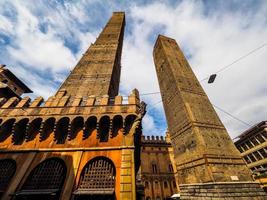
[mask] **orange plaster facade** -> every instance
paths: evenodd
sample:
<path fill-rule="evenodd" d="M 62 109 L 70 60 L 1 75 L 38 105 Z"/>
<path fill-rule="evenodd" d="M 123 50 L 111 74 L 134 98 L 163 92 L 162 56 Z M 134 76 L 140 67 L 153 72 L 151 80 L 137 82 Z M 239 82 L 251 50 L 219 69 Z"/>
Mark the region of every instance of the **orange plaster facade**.
<path fill-rule="evenodd" d="M 140 103 L 138 90 L 134 89 L 127 98 L 118 95 L 120 72 L 120 60 L 122 48 L 125 19 L 123 12 L 115 12 L 112 16 L 95 43 L 91 45 L 72 72 L 56 93 L 44 102 L 43 98 L 39 97 L 32 101 L 29 97 L 19 98 L 15 96 L 7 99 L 0 98 L 0 177 L 2 181 L 0 185 L 0 199 L 73 199 L 77 200 L 84 199 L 136 199 L 135 176 L 140 164 L 141 124 L 142 117 L 145 113 L 145 103 Z"/>

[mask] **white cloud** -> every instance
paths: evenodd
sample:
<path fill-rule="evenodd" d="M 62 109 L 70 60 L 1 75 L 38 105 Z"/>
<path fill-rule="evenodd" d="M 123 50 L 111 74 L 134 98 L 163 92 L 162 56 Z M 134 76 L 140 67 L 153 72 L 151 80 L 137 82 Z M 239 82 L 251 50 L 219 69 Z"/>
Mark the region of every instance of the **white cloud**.
<path fill-rule="evenodd" d="M 12 33 L 12 32 L 14 28 L 12 24 L 7 18 L 8 17 L 6 17 L 2 15 L 0 15 L 0 31 L 3 33 L 8 34 Z"/>
<path fill-rule="evenodd" d="M 13 40 L 14 45 L 7 48 L 7 49 L 12 57 L 19 62 L 23 63 L 38 69 L 44 69 L 42 70 L 50 69 L 56 72 L 67 68 L 71 68 L 75 62 L 75 58 L 69 49 L 65 47 L 63 41 L 50 32 L 44 34 L 40 31 L 38 18 L 31 13 L 24 5 L 18 4 L 14 4 L 17 12 L 17 20 L 14 25 L 16 34 Z"/>

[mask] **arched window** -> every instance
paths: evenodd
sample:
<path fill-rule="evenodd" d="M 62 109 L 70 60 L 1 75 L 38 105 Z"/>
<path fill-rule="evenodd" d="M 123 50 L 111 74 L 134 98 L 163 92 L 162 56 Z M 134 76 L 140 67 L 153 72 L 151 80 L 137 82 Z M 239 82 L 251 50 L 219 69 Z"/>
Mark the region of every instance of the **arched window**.
<path fill-rule="evenodd" d="M 176 188 L 176 183 L 177 182 L 173 181 L 173 187 Z"/>
<path fill-rule="evenodd" d="M 160 189 L 160 186 L 158 181 L 155 181 L 154 184 L 155 187 L 153 187 L 157 190 Z"/>
<path fill-rule="evenodd" d="M 166 181 L 164 181 L 164 188 L 168 188 L 168 185 Z"/>
<path fill-rule="evenodd" d="M 75 195 L 93 195 L 91 194 L 100 195 L 113 195 L 115 190 L 115 178 L 116 176 L 115 167 L 112 161 L 105 157 L 96 157 L 87 163 L 83 169 L 80 178 L 77 190 L 75 191 Z"/>
<path fill-rule="evenodd" d="M 145 188 L 149 189 L 149 184 L 147 180 L 145 183 Z"/>
<path fill-rule="evenodd" d="M 46 199 L 59 199 L 60 194 L 66 175 L 66 173 L 67 169 L 65 164 L 64 161 L 58 158 L 51 158 L 44 161 L 35 167 L 31 172 L 24 183 L 20 191 L 16 192 L 15 196 L 16 195 L 18 199 L 39 199 L 37 198 Z"/>
<path fill-rule="evenodd" d="M 157 173 L 157 166 L 155 162 L 152 162 L 152 171 L 153 173 Z"/>
<path fill-rule="evenodd" d="M 172 164 L 169 164 L 169 172 L 173 172 L 173 168 Z"/>
<path fill-rule="evenodd" d="M 3 159 L 5 160 L 0 160 L 0 198 L 5 191 L 11 179 L 15 173 L 16 169 L 16 162 L 14 160 L 10 159 Z"/>

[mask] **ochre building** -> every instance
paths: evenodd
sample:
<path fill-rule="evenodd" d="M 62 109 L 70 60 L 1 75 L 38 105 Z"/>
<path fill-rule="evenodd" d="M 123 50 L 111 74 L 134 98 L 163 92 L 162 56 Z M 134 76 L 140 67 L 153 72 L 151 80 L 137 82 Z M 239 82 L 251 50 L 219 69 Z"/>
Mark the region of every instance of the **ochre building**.
<path fill-rule="evenodd" d="M 163 138 L 163 136 L 142 136 L 141 161 L 141 167 L 140 169 L 141 179 L 144 186 L 144 196 L 145 200 L 164 200 L 171 197 L 173 194 L 178 193 L 176 181 L 175 176 L 175 165 L 173 165 L 173 149 L 171 145 L 170 141 L 167 134 L 167 138 Z"/>
<path fill-rule="evenodd" d="M 21 98 L 20 94 L 31 91 L 20 81 L 1 66 L 0 77 L 2 82 L 0 104 L 0 193 L 1 199 L 43 200 L 56 199 L 66 200 L 71 199 L 79 200 L 84 199 L 136 199 L 135 176 L 140 164 L 141 124 L 141 120 L 145 112 L 145 104 L 140 102 L 138 91 L 134 89 L 128 98 L 123 99 L 118 93 L 121 67 L 120 63 L 125 23 L 125 17 L 123 12 L 115 12 L 112 16 L 95 42 L 88 49 L 54 96 L 45 101 L 40 97 L 32 100 L 28 97 Z"/>
<path fill-rule="evenodd" d="M 249 129 L 238 136 L 236 141 L 235 142 L 236 147 L 240 151 L 241 155 L 247 164 L 247 165 L 252 172 L 253 174 L 253 178 L 260 184 L 263 189 L 267 192 L 267 121 L 262 121 Z"/>

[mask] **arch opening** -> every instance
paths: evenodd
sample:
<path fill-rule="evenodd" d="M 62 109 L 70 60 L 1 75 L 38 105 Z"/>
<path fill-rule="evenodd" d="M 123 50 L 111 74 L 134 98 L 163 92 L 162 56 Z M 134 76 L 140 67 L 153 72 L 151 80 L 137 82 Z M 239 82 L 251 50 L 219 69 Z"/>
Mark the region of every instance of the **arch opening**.
<path fill-rule="evenodd" d="M 125 119 L 125 134 L 128 134 L 129 133 L 136 118 L 136 116 L 134 115 L 128 115 Z"/>
<path fill-rule="evenodd" d="M 24 183 L 22 187 L 19 191 L 15 193 L 16 199 L 22 200 L 26 199 L 29 200 L 44 199 L 55 200 L 59 199 L 62 188 L 66 175 L 67 169 L 64 161 L 59 158 L 49 158 L 39 164 L 32 170 Z"/>
<path fill-rule="evenodd" d="M 67 136 L 68 134 L 69 123 L 70 119 L 66 117 L 62 118 L 57 122 L 55 134 L 55 139 L 57 144 L 64 144 Z"/>
<path fill-rule="evenodd" d="M 84 125 L 84 121 L 83 117 L 76 117 L 71 123 L 71 130 L 69 136 L 69 140 L 70 140 L 74 139 L 81 130 L 83 130 Z"/>
<path fill-rule="evenodd" d="M 118 115 L 117 115 L 113 118 L 112 123 L 112 137 L 116 137 L 118 134 L 120 129 L 121 130 L 123 127 L 123 120 L 122 116 Z"/>
<path fill-rule="evenodd" d="M 40 137 L 40 141 L 42 141 L 46 140 L 49 136 L 54 130 L 55 122 L 55 118 L 48 118 L 44 123 L 42 131 Z"/>
<path fill-rule="evenodd" d="M 21 119 L 21 120 L 14 124 L 14 131 L 13 135 L 12 140 L 14 144 L 14 145 L 18 145 L 22 144 L 26 136 L 27 125 L 29 121 L 29 119 L 27 118 L 23 119 Z"/>
<path fill-rule="evenodd" d="M 2 142 L 8 138 L 11 134 L 12 132 L 12 128 L 15 122 L 15 119 L 8 119 L 7 121 L 3 122 L 3 123 L 0 128 L 0 142 Z"/>
<path fill-rule="evenodd" d="M 96 157 L 88 162 L 84 167 L 81 173 L 80 178 L 77 189 L 76 189 L 74 193 L 75 195 L 75 200 L 92 199 L 106 199 L 115 200 L 115 189 L 116 169 L 112 161 L 109 159 L 105 157 Z"/>
<path fill-rule="evenodd" d="M 30 141 L 34 139 L 36 137 L 40 130 L 42 122 L 42 119 L 41 118 L 38 118 L 34 119 L 34 120 L 30 122 L 28 129 L 26 132 L 26 141 Z"/>
<path fill-rule="evenodd" d="M 100 142 L 107 142 L 109 137 L 110 123 L 110 118 L 108 116 L 105 116 L 101 117 L 99 124 L 99 136 Z"/>
<path fill-rule="evenodd" d="M 94 116 L 90 116 L 92 117 L 89 117 L 85 123 L 85 128 L 83 134 L 83 139 L 87 139 L 92 133 L 95 129 L 96 131 L 97 123 L 97 118 Z"/>

